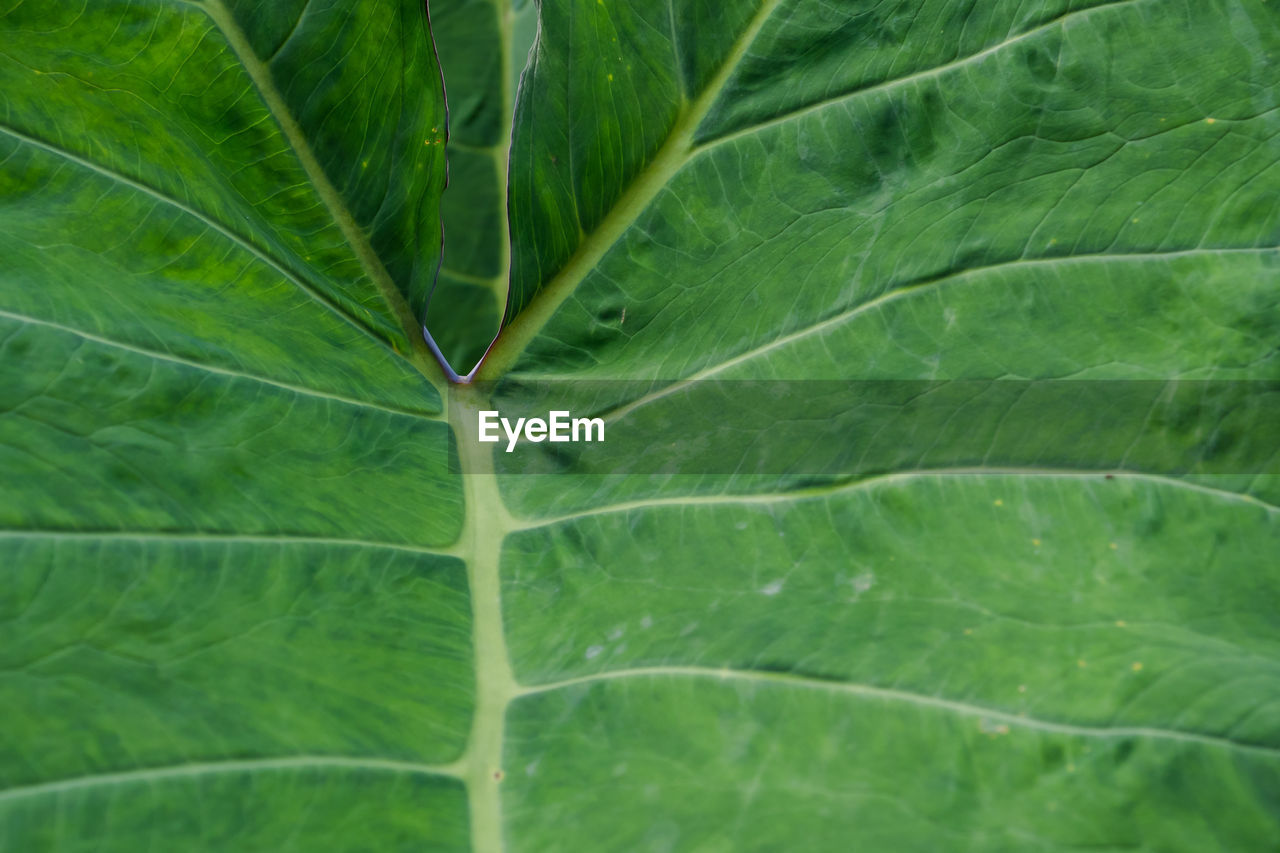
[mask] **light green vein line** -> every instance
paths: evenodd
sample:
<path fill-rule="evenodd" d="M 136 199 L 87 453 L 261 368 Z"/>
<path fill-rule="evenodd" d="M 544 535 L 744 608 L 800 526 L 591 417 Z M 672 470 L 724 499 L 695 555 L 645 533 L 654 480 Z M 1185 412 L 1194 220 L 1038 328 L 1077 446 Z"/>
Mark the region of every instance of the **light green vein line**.
<path fill-rule="evenodd" d="M 383 405 L 267 378 L 262 376 L 215 366 L 185 358 L 140 347 L 90 333 L 77 328 L 46 320 L 0 310 L 0 316 L 25 324 L 45 327 L 73 335 L 85 340 L 134 353 L 147 358 L 176 364 L 213 374 L 251 381 L 280 388 L 289 392 L 339 402 L 346 405 L 383 411 L 395 415 L 437 421 L 444 420 L 441 416 Z"/>
<path fill-rule="evenodd" d="M 1262 255 L 1280 252 L 1277 247 L 1255 248 L 1190 249 L 1159 253 L 1112 253 L 1028 259 L 1024 258 L 971 268 L 900 286 L 858 305 L 717 363 L 621 406 L 603 415 L 606 423 L 615 422 L 638 408 L 679 391 L 698 381 L 708 379 L 734 367 L 814 335 L 829 331 L 888 304 L 946 284 L 956 283 L 972 277 L 1023 267 L 1051 267 L 1074 264 L 1163 262 L 1185 257 L 1205 255 Z M 529 378 L 553 380 L 570 377 L 534 375 Z"/>
<path fill-rule="evenodd" d="M 898 78 L 889 79 L 805 105 L 767 120 L 700 143 L 693 153 L 697 154 L 720 145 L 805 116 L 864 95 L 880 92 L 921 80 L 936 77 L 957 69 L 976 64 L 1010 46 L 1037 37 L 1054 28 L 1063 27 L 1072 20 L 1085 18 L 1103 11 L 1135 4 L 1146 0 L 1116 0 L 1116 1 L 1066 13 L 1052 20 L 970 55 Z"/>
<path fill-rule="evenodd" d="M 148 196 L 195 219 L 241 248 L 281 275 L 314 301 L 381 346 L 390 350 L 388 343 L 351 317 L 328 297 L 271 255 L 201 211 L 140 182 L 39 139 L 27 135 L 5 125 L 0 125 L 0 132 L 32 147 L 37 148 L 104 177 L 113 182 Z"/>
<path fill-rule="evenodd" d="M 704 90 L 676 120 L 667 139 L 643 170 L 634 178 L 596 229 L 584 239 L 555 277 L 541 288 L 526 306 L 499 335 L 476 371 L 479 379 L 491 379 L 503 375 L 559 307 L 594 269 L 608 251 L 636 221 L 652 201 L 689 159 L 696 130 L 715 102 L 768 19 L 781 4 L 782 0 L 765 0 L 727 55 L 724 62 Z"/>
<path fill-rule="evenodd" d="M 1137 737 L 1169 740 L 1258 753 L 1272 757 L 1280 757 L 1280 747 L 1246 743 L 1219 736 L 1145 726 L 1090 726 L 1048 721 L 992 709 L 977 705 L 898 689 L 821 679 L 786 673 L 689 666 L 654 666 L 620 670 L 572 678 L 550 683 L 521 687 L 518 697 L 526 697 L 583 685 L 638 678 L 677 678 L 756 682 L 767 686 L 827 692 L 915 705 L 1021 728 L 1080 737 L 1103 738 Z"/>
<path fill-rule="evenodd" d="M 466 474 L 463 480 L 467 509 L 458 547 L 465 550 L 472 609 L 472 642 L 475 677 L 475 705 L 467 747 L 459 763 L 464 769 L 469 798 L 472 848 L 477 853 L 500 853 L 504 849 L 502 797 L 500 788 L 507 705 L 516 688 L 505 634 L 500 569 L 502 547 L 510 521 L 492 467 L 492 451 L 476 439 L 474 413 L 487 404 L 473 388 L 463 387 L 456 390 L 450 408 L 459 442 L 460 461 Z"/>
<path fill-rule="evenodd" d="M 420 325 L 358 223 L 347 208 L 340 194 L 329 180 L 311 148 L 303 131 L 276 87 L 270 70 L 254 52 L 251 45 L 222 0 L 209 0 L 198 5 L 182 0 L 203 10 L 222 33 L 286 138 L 316 191 L 367 275 L 397 319 L 411 347 L 411 361 L 438 390 L 444 392 L 444 375 L 427 349 Z"/>
<path fill-rule="evenodd" d="M 1158 474 L 1119 470 L 1082 470 L 1005 467 L 1001 468 L 964 467 L 894 472 L 781 493 L 729 495 L 700 495 L 666 498 L 643 499 L 609 505 L 542 519 L 525 519 L 512 521 L 511 530 L 526 530 L 550 526 L 590 517 L 665 507 L 679 508 L 701 506 L 770 505 L 787 502 L 824 498 L 926 478 L 1011 477 L 1090 480 L 1104 485 L 1107 474 L 1118 480 L 1125 479 L 1149 482 L 1157 485 L 1194 491 L 1214 498 L 1242 503 L 1261 509 L 1270 514 L 1280 513 L 1280 507 L 1261 500 L 1253 496 Z"/>
<path fill-rule="evenodd" d="M 275 772 L 312 769 L 348 769 L 460 778 L 459 769 L 453 764 L 434 765 L 382 759 L 332 756 L 295 756 L 282 758 L 235 760 L 193 763 L 83 776 L 0 790 L 0 803 L 45 796 L 55 796 L 74 791 L 103 787 L 133 785 L 225 774 Z"/>
<path fill-rule="evenodd" d="M 188 532 L 102 530 L 24 529 L 0 529 L 0 539 L 22 539 L 64 541 L 108 541 L 112 540 L 179 544 L 304 546 L 311 545 L 397 551 L 443 557 L 458 557 L 463 556 L 456 548 L 433 548 L 409 544 L 342 538 L 279 535 L 227 534 Z"/>

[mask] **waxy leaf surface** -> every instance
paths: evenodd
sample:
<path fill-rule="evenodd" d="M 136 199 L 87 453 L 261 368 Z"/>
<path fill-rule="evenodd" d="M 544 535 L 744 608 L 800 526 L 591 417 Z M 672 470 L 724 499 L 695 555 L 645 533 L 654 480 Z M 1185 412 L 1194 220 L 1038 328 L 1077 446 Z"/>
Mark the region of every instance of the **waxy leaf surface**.
<path fill-rule="evenodd" d="M 0 517 L 0 846 L 17 849 L 662 850 L 1270 850 L 1280 833 L 1280 417 L 1280 18 L 1265 0 L 990 3 L 544 0 L 529 61 L 530 5 L 438 0 L 428 21 L 419 3 L 103 3 L 68 8 L 22 3 L 0 12 L 0 452 L 5 478 Z M 607 421 L 604 446 L 499 448 L 475 441 L 478 409 L 531 413 L 552 399 Z M 504 324 L 473 385 L 449 387 L 416 333 L 422 316 L 462 374 Z"/>

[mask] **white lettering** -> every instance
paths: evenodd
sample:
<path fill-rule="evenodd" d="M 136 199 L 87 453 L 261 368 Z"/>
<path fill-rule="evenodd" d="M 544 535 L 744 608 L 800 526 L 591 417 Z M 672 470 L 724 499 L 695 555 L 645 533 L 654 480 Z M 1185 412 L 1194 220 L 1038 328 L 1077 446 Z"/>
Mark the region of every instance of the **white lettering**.
<path fill-rule="evenodd" d="M 548 413 L 548 418 L 518 418 L 513 422 L 493 410 L 478 411 L 478 441 L 482 443 L 500 443 L 499 426 L 507 441 L 506 452 L 513 452 L 520 439 L 538 444 L 547 440 L 555 443 L 604 441 L 604 421 L 600 418 L 572 418 L 570 412 L 565 410 L 554 410 Z"/>
<path fill-rule="evenodd" d="M 549 437 L 550 441 L 554 443 L 562 443 L 570 441 L 568 430 L 570 426 L 569 418 L 570 412 L 562 410 L 554 410 L 549 413 L 550 432 Z"/>
<path fill-rule="evenodd" d="M 578 418 L 573 420 L 572 427 L 572 441 L 577 442 L 581 440 L 587 442 L 598 441 L 603 442 L 605 425 L 603 419 L 599 418 Z M 585 435 L 584 439 L 579 439 L 579 430 L 580 426 L 583 430 Z M 597 438 L 593 438 L 592 433 L 593 427 L 596 431 Z"/>
<path fill-rule="evenodd" d="M 525 422 L 524 418 L 517 419 L 513 430 L 508 419 L 502 418 L 502 424 L 509 440 L 506 452 L 513 452 L 520 435 L 521 430 Z"/>
<path fill-rule="evenodd" d="M 478 415 L 478 440 L 483 443 L 496 443 L 500 440 L 497 432 L 498 426 L 496 420 L 499 416 L 499 412 L 490 410 L 486 411 L 480 411 Z M 493 430 L 491 435 L 489 430 Z"/>

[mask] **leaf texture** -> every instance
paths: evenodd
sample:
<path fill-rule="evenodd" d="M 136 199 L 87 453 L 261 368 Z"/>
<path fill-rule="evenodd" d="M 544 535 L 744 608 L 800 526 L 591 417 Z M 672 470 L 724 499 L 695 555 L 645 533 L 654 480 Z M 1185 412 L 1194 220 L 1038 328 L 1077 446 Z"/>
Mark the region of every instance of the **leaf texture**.
<path fill-rule="evenodd" d="M 507 169 L 514 98 L 536 31 L 536 8 L 532 0 L 445 0 L 432 4 L 431 12 L 449 97 L 449 185 L 440 209 L 446 234 L 446 253 L 426 321 L 435 340 L 454 369 L 464 376 L 478 363 L 498 331 L 507 296 L 510 247 L 506 224 Z"/>
<path fill-rule="evenodd" d="M 0 845 L 12 849 L 659 850 L 1269 851 L 1280 832 L 1280 486 L 1278 450 L 1280 19 L 1264 0 L 953 3 L 544 0 L 524 77 L 515 85 L 532 7 L 440 0 L 430 9 L 450 102 L 449 131 L 425 15 L 417 4 L 311 0 L 310 4 L 11 5 L 0 16 L 1 455 L 7 484 L 0 502 Z M 606 419 L 610 437 L 596 456 L 477 444 L 476 412 L 555 401 Z M 471 384 L 448 387 L 416 336 L 438 261 L 431 334 L 460 369 L 485 347 L 505 299 L 504 327 Z"/>
<path fill-rule="evenodd" d="M 454 758 L 468 737 L 473 684 L 464 568 L 444 551 L 462 526 L 461 486 L 449 474 L 449 436 L 439 389 L 416 368 L 410 302 L 421 303 L 434 272 L 437 194 L 443 182 L 443 107 L 422 11 L 415 5 L 339 3 L 266 7 L 108 2 L 84 5 L 10 4 L 0 16 L 0 294 L 4 380 L 0 384 L 1 552 L 0 664 L 0 846 L 13 850 L 255 849 L 453 848 L 465 843 L 467 805 L 461 784 L 436 770 Z"/>

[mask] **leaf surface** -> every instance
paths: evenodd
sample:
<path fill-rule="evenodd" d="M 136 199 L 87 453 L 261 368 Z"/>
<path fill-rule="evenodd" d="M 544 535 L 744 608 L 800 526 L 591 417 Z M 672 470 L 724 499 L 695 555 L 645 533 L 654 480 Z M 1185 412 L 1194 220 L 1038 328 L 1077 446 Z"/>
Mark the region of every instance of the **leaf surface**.
<path fill-rule="evenodd" d="M 416 367 L 417 324 L 405 325 L 434 273 L 437 194 L 443 179 L 443 108 L 422 12 L 415 4 L 106 4 L 82 7 L 12 4 L 0 16 L 0 350 L 1 563 L 6 575 L 0 599 L 0 846 L 17 850 L 374 848 L 455 849 L 466 839 L 466 796 L 458 780 L 439 773 L 467 741 L 472 707 L 468 597 L 462 563 L 444 553 L 462 526 L 461 486 L 449 474 L 449 434 L 439 390 Z"/>
<path fill-rule="evenodd" d="M 441 215 L 446 235 L 445 257 L 426 321 L 437 344 L 457 372 L 465 376 L 481 359 L 498 330 L 506 302 L 510 249 L 506 226 L 507 169 L 514 98 L 535 34 L 538 17 L 533 0 L 442 0 L 431 5 L 433 29 L 445 74 L 450 109 L 448 142 L 449 186 L 442 199 Z"/>
<path fill-rule="evenodd" d="M 1206 396 L 1177 413 L 1154 402 L 1146 420 L 1115 405 L 1142 393 L 1115 380 L 1179 380 L 1167 388 L 1233 389 L 1255 404 L 1276 376 L 1280 274 L 1274 54 L 1280 29 L 1266 5 L 1133 3 L 716 4 L 717 26 L 689 25 L 711 7 L 547 4 L 535 65 L 518 106 L 513 171 L 514 289 L 528 304 L 490 354 L 498 395 L 551 386 L 573 411 L 595 409 L 615 431 L 587 476 L 529 477 L 525 461 L 507 461 L 502 493 L 521 521 L 503 548 L 504 621 L 515 681 L 529 685 L 507 712 L 507 837 L 514 849 L 726 850 L 1264 849 L 1276 832 L 1277 748 L 1276 508 L 1275 419 L 1205 415 Z M 856 427 L 868 380 L 888 386 L 961 379 L 951 403 Z M 1027 380 L 1064 379 L 1099 396 L 1087 411 Z M 846 431 L 816 431 L 811 421 L 845 417 Z M 1205 438 L 1235 435 L 1234 451 Z"/>
<path fill-rule="evenodd" d="M 864 4 L 547 1 L 513 112 L 516 36 L 492 3 L 439 2 L 431 10 L 450 100 L 450 188 L 444 191 L 438 78 L 418 7 L 347 0 L 304 7 L 97 4 L 82 12 L 15 7 L 3 14 L 3 355 L 1 549 L 12 576 L 0 601 L 0 839 L 16 849 L 249 848 L 549 850 L 1267 850 L 1280 832 L 1280 600 L 1277 453 L 1280 21 L 1263 0 Z M 554 399 L 608 421 L 609 441 L 576 457 L 535 444 L 509 455 L 475 441 L 478 410 L 540 406 Z M 442 280 L 430 307 L 433 337 L 464 360 L 509 284 L 504 327 L 473 385 L 446 387 L 415 337 L 436 255 L 436 197 L 445 233 Z M 509 191 L 497 168 L 510 114 Z"/>

